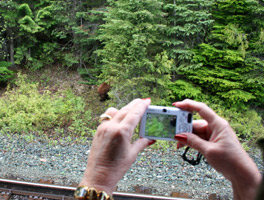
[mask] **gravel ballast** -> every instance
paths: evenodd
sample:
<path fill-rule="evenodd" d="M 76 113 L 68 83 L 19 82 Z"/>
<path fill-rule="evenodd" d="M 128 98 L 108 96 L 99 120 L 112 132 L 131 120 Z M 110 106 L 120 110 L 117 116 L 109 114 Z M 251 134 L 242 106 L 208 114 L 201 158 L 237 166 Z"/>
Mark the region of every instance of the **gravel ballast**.
<path fill-rule="evenodd" d="M 181 155 L 184 150 L 175 150 L 175 146 L 162 151 L 148 148 L 139 154 L 136 161 L 118 184 L 117 191 L 122 192 L 138 192 L 137 188 L 141 188 L 142 190 L 154 195 L 169 196 L 174 192 L 184 194 L 188 194 L 190 198 L 208 199 L 209 196 L 215 193 L 220 195 L 221 199 L 232 199 L 232 190 L 230 182 L 212 168 L 203 162 L 196 166 L 192 166 L 182 160 Z M 25 181 L 39 182 L 41 180 L 51 180 L 54 184 L 68 186 L 76 185 L 80 181 L 85 169 L 87 158 L 89 152 L 91 141 L 87 141 L 86 144 L 77 144 L 73 142 L 68 142 L 64 144 L 59 144 L 53 145 L 49 142 L 44 142 L 36 138 L 30 142 L 27 141 L 20 136 L 14 136 L 12 137 L 0 134 L 0 178 L 8 178 Z M 250 150 L 250 155 L 257 165 L 261 172 L 263 172 L 263 165 L 261 153 L 258 149 Z"/>

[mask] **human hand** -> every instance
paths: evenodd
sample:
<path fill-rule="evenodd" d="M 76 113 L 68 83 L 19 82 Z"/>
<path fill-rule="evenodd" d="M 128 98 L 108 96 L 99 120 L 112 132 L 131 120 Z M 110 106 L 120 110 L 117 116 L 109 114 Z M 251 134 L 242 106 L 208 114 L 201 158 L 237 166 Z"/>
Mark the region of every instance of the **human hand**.
<path fill-rule="evenodd" d="M 261 176 L 256 165 L 248 155 L 241 145 L 236 135 L 227 121 L 220 117 L 211 109 L 203 103 L 197 102 L 190 100 L 183 100 L 185 101 L 172 103 L 173 105 L 179 108 L 193 112 L 194 111 L 198 112 L 199 114 L 204 120 L 195 120 L 193 123 L 193 130 L 194 134 L 185 133 L 176 135 L 175 137 L 181 144 L 189 146 L 197 150 L 203 154 L 209 164 L 231 181 L 234 191 L 235 199 L 253 199 L 256 193 L 256 190 L 261 181 Z"/>
<path fill-rule="evenodd" d="M 98 128 L 93 140 L 92 147 L 90 152 L 86 169 L 80 185 L 83 185 L 105 191 L 111 195 L 115 188 L 117 183 L 127 171 L 136 159 L 138 153 L 146 147 L 154 143 L 156 141 L 142 138 L 133 143 L 131 143 L 133 132 L 147 108 L 151 103 L 150 99 L 135 99 L 120 110 L 113 108 L 109 108 L 104 114 L 110 115 L 112 119 L 103 121 Z"/>

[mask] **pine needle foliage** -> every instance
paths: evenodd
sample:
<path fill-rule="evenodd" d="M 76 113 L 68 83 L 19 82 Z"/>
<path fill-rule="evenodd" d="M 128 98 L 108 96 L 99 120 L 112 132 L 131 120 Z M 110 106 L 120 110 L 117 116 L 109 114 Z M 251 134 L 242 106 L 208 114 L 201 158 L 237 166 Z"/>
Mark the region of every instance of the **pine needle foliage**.
<path fill-rule="evenodd" d="M 167 26 L 165 33 L 167 37 L 165 41 L 164 45 L 170 57 L 176 60 L 175 67 L 176 68 L 182 65 L 186 65 L 191 59 L 193 54 L 191 50 L 198 44 L 203 42 L 206 36 L 208 35 L 213 22 L 211 11 L 212 7 L 212 1 L 206 0 L 200 0 L 196 1 L 190 0 L 170 0 L 166 2 L 163 7 L 164 11 L 168 13 L 166 17 Z"/>
<path fill-rule="evenodd" d="M 10 67 L 12 63 L 3 61 L 0 61 L 0 84 L 4 84 L 7 83 L 13 76 L 14 74 L 15 73 L 7 68 Z"/>
<path fill-rule="evenodd" d="M 254 14 L 256 5 L 256 1 L 240 0 L 235 1 L 231 0 L 226 0 L 224 1 L 216 1 L 213 11 L 213 17 L 215 22 L 210 33 L 205 42 L 199 45 L 199 47 L 194 49 L 194 55 L 192 60 L 193 64 L 186 68 L 180 68 L 179 73 L 184 75 L 191 81 L 200 87 L 209 94 L 225 101 L 229 107 L 247 107 L 248 103 L 259 105 L 263 103 L 263 81 L 262 83 L 263 78 L 262 74 L 257 75 L 256 71 L 262 72 L 263 61 L 257 58 L 252 55 L 250 42 L 255 36 L 249 32 L 251 26 L 256 26 L 250 23 L 251 18 Z M 261 36 L 261 32 L 256 35 Z"/>
<path fill-rule="evenodd" d="M 103 49 L 97 51 L 102 61 L 102 73 L 100 77 L 104 81 L 109 82 L 112 87 L 112 96 L 116 98 L 117 102 L 121 104 L 129 101 L 134 98 L 155 95 L 165 99 L 165 94 L 168 93 L 167 86 L 169 82 L 172 62 L 168 57 L 166 52 L 161 48 L 164 30 L 166 26 L 163 19 L 165 14 L 162 10 L 162 2 L 159 0 L 150 0 L 144 1 L 134 0 L 130 1 L 122 0 L 117 1 L 108 1 L 109 5 L 108 10 L 105 14 L 105 19 L 106 23 L 101 26 L 98 38 L 104 45 Z"/>
<path fill-rule="evenodd" d="M 106 81 L 112 86 L 110 94 L 111 100 L 114 106 L 122 106 L 134 98 L 139 97 L 152 97 L 153 103 L 158 104 L 168 105 L 173 101 L 189 98 L 206 102 L 224 117 L 230 120 L 240 136 L 251 139 L 251 135 L 263 135 L 261 131 L 248 127 L 262 123 L 256 112 L 261 113 L 264 101 L 264 6 L 263 0 L 148 0 L 144 1 L 136 0 L 101 0 L 97 1 L 73 0 L 56 1 L 52 0 L 27 0 L 22 2 L 18 0 L 0 0 L 0 48 L 1 80 L 5 81 L 10 79 L 9 65 L 37 70 L 45 66 L 51 66 L 58 63 L 69 69 L 78 69 L 87 84 L 99 84 Z"/>
<path fill-rule="evenodd" d="M 192 60 L 194 55 L 193 48 L 199 44 L 203 42 L 208 35 L 212 27 L 214 20 L 211 13 L 213 2 L 208 0 L 200 0 L 196 1 L 190 0 L 186 1 L 180 0 L 170 0 L 164 2 L 163 10 L 167 13 L 166 18 L 166 22 L 167 26 L 165 32 L 165 38 L 163 45 L 163 47 L 168 53 L 169 58 L 173 59 L 174 63 L 172 69 L 172 83 L 170 84 L 171 98 L 173 100 L 180 100 L 186 98 L 193 98 L 201 100 L 200 87 L 196 87 L 191 81 L 187 79 L 183 73 L 179 73 L 179 70 L 187 71 L 191 68 Z"/>

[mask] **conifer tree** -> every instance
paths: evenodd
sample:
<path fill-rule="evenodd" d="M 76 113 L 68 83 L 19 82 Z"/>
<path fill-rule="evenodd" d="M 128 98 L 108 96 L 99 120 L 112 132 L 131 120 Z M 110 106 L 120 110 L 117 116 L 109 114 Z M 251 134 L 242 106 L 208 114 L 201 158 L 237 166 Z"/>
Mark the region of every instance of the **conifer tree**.
<path fill-rule="evenodd" d="M 227 106 L 245 107 L 249 102 L 258 104 L 263 102 L 263 78 L 257 77 L 258 76 L 253 77 L 257 69 L 263 69 L 263 61 L 253 56 L 249 51 L 251 38 L 250 31 L 252 31 L 254 24 L 251 23 L 252 17 L 255 10 L 253 9 L 256 5 L 260 6 L 256 1 L 246 0 L 230 0 L 220 1 L 216 1 L 213 15 L 215 22 L 212 30 L 205 43 L 200 44 L 198 48 L 194 51 L 195 55 L 193 59 L 194 64 L 187 70 L 183 68 L 180 69 L 180 73 L 185 75 L 187 78 L 200 87 L 206 92 L 215 97 L 225 101 Z"/>
<path fill-rule="evenodd" d="M 164 9 L 168 14 L 166 17 L 167 26 L 165 34 L 167 38 L 164 43 L 164 47 L 167 51 L 170 58 L 174 59 L 174 63 L 172 71 L 173 74 L 172 79 L 172 83 L 170 84 L 170 88 L 172 92 L 172 98 L 174 99 L 193 98 L 201 101 L 201 93 L 200 88 L 196 86 L 186 79 L 186 78 L 182 73 L 178 73 L 179 70 L 189 70 L 193 56 L 194 56 L 193 48 L 199 44 L 205 41 L 205 39 L 208 35 L 214 21 L 211 13 L 213 2 L 209 0 L 200 0 L 196 1 L 190 0 L 168 0 L 164 5 Z"/>
<path fill-rule="evenodd" d="M 79 72 L 82 76 L 87 82 L 85 83 L 92 84 L 96 84 L 97 77 L 101 72 L 100 64 L 98 62 L 96 50 L 101 48 L 101 44 L 97 37 L 99 26 L 105 22 L 103 20 L 105 8 L 106 1 L 102 0 L 103 1 L 94 1 L 86 3 L 84 9 L 78 12 L 79 18 L 79 26 L 76 26 L 74 30 L 76 31 L 77 36 L 74 42 L 80 47 L 78 48 L 79 52 L 80 59 L 79 66 Z"/>
<path fill-rule="evenodd" d="M 14 49 L 13 38 L 14 36 L 11 31 L 11 26 L 13 29 L 15 23 L 12 19 L 12 15 L 10 11 L 15 8 L 15 5 L 10 2 L 5 1 L 1 1 L 0 4 L 0 13 L 4 13 L 4 9 L 6 13 L 2 15 L 0 15 L 0 86 L 2 86 L 2 84 L 6 84 L 8 80 L 12 78 L 14 73 L 9 68 L 13 63 L 14 65 Z"/>
<path fill-rule="evenodd" d="M 57 22 L 56 27 L 52 31 L 52 33 L 57 39 L 62 51 L 64 52 L 63 59 L 63 64 L 67 67 L 74 67 L 78 68 L 80 72 L 85 78 L 90 79 L 95 79 L 95 75 L 97 71 L 90 68 L 90 65 L 95 68 L 96 59 L 93 54 L 93 53 L 97 48 L 98 50 L 99 42 L 95 39 L 96 31 L 101 23 L 102 25 L 102 16 L 100 12 L 100 8 L 105 9 L 101 7 L 105 4 L 105 0 L 97 1 L 76 1 L 67 0 L 65 1 L 54 1 L 52 5 L 52 15 Z M 90 81 L 90 83 L 95 80 Z"/>
<path fill-rule="evenodd" d="M 16 13 L 17 8 L 17 4 L 12 0 L 2 0 L 4 1 L 0 1 L 0 9 L 1 17 L 0 15 L 1 25 L 1 39 L 2 43 L 1 54 L 3 60 L 10 61 L 14 66 L 14 53 L 15 55 L 14 48 L 14 44 L 17 37 L 16 33 L 18 32 L 17 19 L 17 11 Z"/>
<path fill-rule="evenodd" d="M 49 63 L 50 58 L 48 52 L 52 51 L 50 47 L 43 48 L 46 44 L 47 40 L 52 40 L 52 38 L 47 35 L 44 36 L 42 32 L 45 30 L 47 34 L 49 32 L 44 25 L 43 21 L 45 20 L 42 13 L 38 11 L 50 5 L 51 1 L 49 0 L 31 1 L 29 0 L 22 3 L 20 1 L 13 0 L 9 1 L 1 1 L 1 15 L 6 22 L 5 41 L 6 46 L 5 50 L 8 55 L 7 60 L 18 65 L 25 65 L 37 69 L 41 67 L 45 64 Z M 45 39 L 43 42 L 43 37 Z"/>
<path fill-rule="evenodd" d="M 210 12 L 212 9 L 212 1 L 208 0 L 200 0 L 196 1 L 190 0 L 168 0 L 164 6 L 164 10 L 168 13 L 166 20 L 167 24 L 166 33 L 167 38 L 164 45 L 167 50 L 169 56 L 175 60 L 174 72 L 178 70 L 176 69 L 182 67 L 189 65 L 193 55 L 192 49 L 199 44 L 203 42 L 209 33 L 211 28 L 214 21 Z"/>
<path fill-rule="evenodd" d="M 170 79 L 171 67 L 171 62 L 162 48 L 163 35 L 165 26 L 163 18 L 164 14 L 162 11 L 162 2 L 159 0 L 148 0 L 144 1 L 134 0 L 131 1 L 121 0 L 116 1 L 110 0 L 108 10 L 105 15 L 105 24 L 101 26 L 99 38 L 102 42 L 104 46 L 102 50 L 98 51 L 100 57 L 103 65 L 101 79 L 108 82 L 112 85 L 112 95 L 118 103 L 122 103 L 127 102 L 136 97 L 155 95 L 165 99 L 165 94 L 168 94 L 167 85 Z"/>

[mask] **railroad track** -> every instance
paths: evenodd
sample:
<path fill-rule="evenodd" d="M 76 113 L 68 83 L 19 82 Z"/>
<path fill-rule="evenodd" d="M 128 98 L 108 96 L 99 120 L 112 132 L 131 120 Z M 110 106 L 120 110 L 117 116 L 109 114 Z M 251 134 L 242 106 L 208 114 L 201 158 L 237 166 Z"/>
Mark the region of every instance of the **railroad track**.
<path fill-rule="evenodd" d="M 70 187 L 53 185 L 36 183 L 25 182 L 5 179 L 0 179 L 0 200 L 10 200 L 13 195 L 24 196 L 29 200 L 53 199 L 58 200 L 74 200 L 73 194 L 75 189 L 74 187 Z M 115 200 L 189 200 L 185 198 L 164 197 L 160 196 L 128 193 L 114 192 L 113 196 Z"/>

